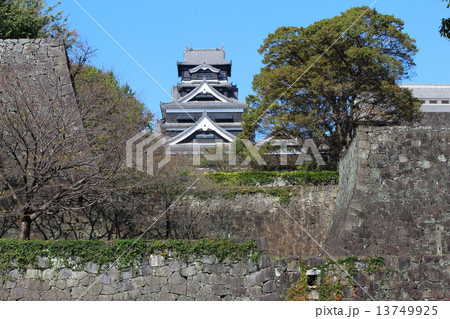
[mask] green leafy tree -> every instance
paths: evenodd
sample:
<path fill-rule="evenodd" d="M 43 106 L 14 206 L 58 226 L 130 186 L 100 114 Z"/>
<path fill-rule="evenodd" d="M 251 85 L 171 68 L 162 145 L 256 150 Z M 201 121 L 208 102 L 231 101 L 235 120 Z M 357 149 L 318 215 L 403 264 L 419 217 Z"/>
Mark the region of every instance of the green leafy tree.
<path fill-rule="evenodd" d="M 44 0 L 0 0 L 0 38 L 34 38 L 61 37 L 71 42 L 75 40 L 74 31 L 67 30 L 66 19 L 63 15 L 62 11 L 54 12 L 59 3 L 53 6 L 49 6 Z"/>
<path fill-rule="evenodd" d="M 144 129 L 151 131 L 152 127 L 153 114 L 146 110 L 143 103 L 137 98 L 135 93 L 128 84 L 121 85 L 112 71 L 103 71 L 93 66 L 82 66 L 75 77 L 75 85 L 79 102 L 79 106 L 87 116 L 84 119 L 85 125 L 101 127 L 107 128 L 106 134 L 98 137 L 98 147 L 108 149 L 111 144 L 124 143 L 129 138 L 138 132 Z"/>
<path fill-rule="evenodd" d="M 441 24 L 440 31 L 440 35 L 449 39 L 450 39 L 450 18 L 443 18 Z M 450 8 L 450 0 L 443 0 L 443 2 L 448 2 L 447 7 L 448 8 Z"/>
<path fill-rule="evenodd" d="M 420 116 L 419 101 L 412 97 L 411 91 L 397 86 L 399 81 L 408 78 L 408 73 L 414 65 L 413 58 L 417 50 L 414 40 L 403 32 L 403 22 L 393 16 L 380 14 L 376 10 L 365 7 L 355 7 L 344 12 L 339 16 L 319 21 L 307 27 L 281 27 L 267 37 L 258 51 L 264 55 L 263 61 L 264 65 L 259 74 L 254 76 L 253 85 L 256 96 L 249 96 L 250 105 L 248 114 L 244 115 L 244 136 L 251 136 L 251 130 L 257 129 L 266 134 L 293 136 L 303 138 L 316 138 L 319 143 L 326 141 L 336 158 L 347 148 L 354 135 L 357 125 L 379 125 L 394 124 L 404 120 L 412 121 Z"/>

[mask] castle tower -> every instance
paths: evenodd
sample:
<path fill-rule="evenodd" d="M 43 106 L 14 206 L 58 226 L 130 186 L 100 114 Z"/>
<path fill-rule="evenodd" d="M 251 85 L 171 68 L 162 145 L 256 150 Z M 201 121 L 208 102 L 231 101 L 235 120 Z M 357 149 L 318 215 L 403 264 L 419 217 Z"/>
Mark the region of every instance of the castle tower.
<path fill-rule="evenodd" d="M 172 101 L 168 103 L 160 103 L 162 120 L 157 123 L 157 129 L 169 139 L 167 145 L 176 150 L 191 150 L 194 144 L 203 147 L 210 147 L 220 143 L 231 143 L 242 130 L 241 122 L 246 103 L 238 101 L 238 88 L 227 80 L 231 75 L 231 61 L 225 61 L 225 53 L 223 49 L 187 49 L 184 53 L 184 62 L 177 62 L 178 76 L 182 81 L 172 88 Z"/>

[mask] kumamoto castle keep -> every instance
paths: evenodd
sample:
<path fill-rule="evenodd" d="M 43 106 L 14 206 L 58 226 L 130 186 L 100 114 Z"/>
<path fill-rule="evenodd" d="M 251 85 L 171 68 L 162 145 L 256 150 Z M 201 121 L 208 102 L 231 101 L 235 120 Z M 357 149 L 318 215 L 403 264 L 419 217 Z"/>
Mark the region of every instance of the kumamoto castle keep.
<path fill-rule="evenodd" d="M 420 123 L 394 126 L 360 126 L 345 155 L 339 161 L 339 170 L 334 170 L 329 183 L 296 183 L 290 172 L 255 172 L 259 174 L 268 173 L 268 181 L 228 186 L 207 178 L 206 191 L 197 196 L 189 194 L 178 201 L 171 197 L 160 207 L 174 208 L 160 220 L 161 228 L 152 227 L 146 234 L 148 242 L 161 238 L 160 250 L 146 251 L 136 263 L 123 266 L 111 263 L 106 266 L 97 261 L 80 258 L 84 263 L 75 265 L 61 260 L 51 255 L 43 255 L 55 251 L 46 248 L 42 242 L 65 243 L 59 240 L 36 240 L 39 253 L 29 255 L 36 259 L 4 260 L 10 253 L 0 256 L 0 300 L 180 300 L 286 300 L 293 291 L 300 294 L 299 300 L 450 300 L 450 84 L 400 84 L 412 90 L 414 96 L 421 100 L 423 117 Z M 165 137 L 165 146 L 184 155 L 191 151 L 234 142 L 242 131 L 242 116 L 246 111 L 246 103 L 238 100 L 238 87 L 230 81 L 232 74 L 232 62 L 226 58 L 224 49 L 199 49 L 185 48 L 183 61 L 176 63 L 178 82 L 172 89 L 171 100 L 160 104 L 161 119 L 156 122 L 155 131 Z M 31 86 L 40 78 L 50 78 L 55 83 L 62 109 L 77 109 L 77 93 L 64 43 L 54 39 L 0 39 L 0 76 L 6 74 L 4 70 L 18 70 Z M 99 210 L 98 219 L 106 222 L 98 229 L 103 230 L 118 216 L 126 216 L 118 227 L 120 231 L 130 226 L 137 207 L 120 206 L 123 202 L 121 196 L 111 193 L 120 203 L 109 208 L 113 217 L 107 219 Z M 80 214 L 69 221 L 63 215 L 60 219 L 60 239 L 73 240 L 72 230 L 80 235 L 79 239 L 91 239 L 84 228 L 87 223 Z M 14 216 L 7 220 L 0 205 L 0 240 L 9 248 L 18 232 Z M 158 222 L 159 206 L 150 202 L 141 206 L 155 215 L 145 215 L 132 226 L 138 231 Z M 158 177 L 152 187 L 139 191 L 146 196 L 167 192 L 179 186 Z M 174 229 L 187 235 L 169 246 L 167 237 L 156 237 L 158 233 L 170 232 Z M 188 242 L 207 243 L 197 249 L 199 255 L 183 255 L 184 239 Z M 102 249 L 109 249 L 120 236 L 101 237 L 97 235 L 91 246 L 107 242 Z M 54 239 L 44 224 L 32 239 Z M 230 238 L 236 239 L 232 247 L 217 246 Z M 235 174 L 231 172 L 195 172 L 196 176 L 212 174 Z M 0 152 L 0 166 L 8 152 Z M 125 169 L 127 178 L 137 172 Z M 142 249 L 138 244 L 129 253 Z M 213 237 L 222 240 L 210 244 Z M 44 102 L 51 105 L 55 97 Z M 224 193 L 213 193 L 218 188 Z M 180 249 L 173 254 L 170 249 Z M 2 107 L 9 102 L 2 100 Z"/>
<path fill-rule="evenodd" d="M 238 101 L 238 88 L 227 80 L 231 77 L 232 62 L 225 60 L 225 51 L 221 49 L 187 49 L 184 53 L 184 61 L 177 63 L 178 75 L 182 81 L 172 88 L 172 101 L 168 103 L 160 103 L 162 120 L 158 121 L 156 131 L 162 133 L 169 139 L 167 144 L 173 150 L 193 150 L 193 146 L 208 147 L 217 143 L 229 143 L 235 141 L 237 136 L 242 130 L 241 120 L 246 104 Z"/>

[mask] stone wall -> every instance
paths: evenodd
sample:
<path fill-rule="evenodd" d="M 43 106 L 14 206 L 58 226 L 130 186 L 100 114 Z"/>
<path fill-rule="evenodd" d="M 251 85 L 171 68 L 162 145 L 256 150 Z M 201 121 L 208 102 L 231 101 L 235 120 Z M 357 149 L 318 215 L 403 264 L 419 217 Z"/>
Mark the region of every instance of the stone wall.
<path fill-rule="evenodd" d="M 173 300 L 279 300 L 286 299 L 289 288 L 299 280 L 303 270 L 308 275 L 312 269 L 316 274 L 318 269 L 324 272 L 313 285 L 308 286 L 307 300 L 323 299 L 321 288 L 325 279 L 332 285 L 339 281 L 342 285 L 343 300 L 412 300 L 449 300 L 450 277 L 449 268 L 449 256 L 426 256 L 418 257 L 406 256 L 386 257 L 386 265 L 378 270 L 370 272 L 366 262 L 356 262 L 352 280 L 340 267 L 324 258 L 308 258 L 301 261 L 294 259 L 290 260 L 270 259 L 267 255 L 263 255 L 256 264 L 252 261 L 232 261 L 218 262 L 214 256 L 205 256 L 188 262 L 158 255 L 151 255 L 135 269 L 118 269 L 114 267 L 104 272 L 95 264 L 87 264 L 82 270 L 73 270 L 60 265 L 49 269 L 45 260 L 39 259 L 37 268 L 29 268 L 25 270 L 13 269 L 0 279 L 0 300 Z M 351 271 L 343 264 L 346 270 Z"/>
<path fill-rule="evenodd" d="M 22 78 L 29 78 L 33 80 L 32 85 L 41 84 L 50 82 L 58 91 L 58 95 L 65 100 L 65 103 L 70 103 L 72 107 L 76 105 L 75 94 L 74 88 L 70 73 L 68 60 L 64 44 L 62 40 L 47 38 L 49 39 L 0 39 L 0 66 L 2 69 L 2 73 L 9 72 L 13 72 L 15 76 Z"/>
<path fill-rule="evenodd" d="M 333 219 L 331 228 L 325 243 L 325 248 L 333 255 L 399 255 L 408 254 L 421 256 L 448 254 L 450 249 L 449 229 L 450 225 L 450 147 L 450 128 L 413 127 L 393 127 L 375 128 L 360 127 L 350 149 L 340 164 L 340 176 L 337 206 Z"/>
<path fill-rule="evenodd" d="M 310 234 L 318 243 L 322 245 L 329 230 L 334 210 L 337 193 L 337 185 L 321 186 L 296 187 L 291 191 L 295 192 L 287 204 L 280 204 L 279 198 L 263 193 L 240 195 L 230 198 L 215 197 L 203 200 L 195 200 L 189 203 L 181 203 L 171 214 L 172 220 L 185 225 L 189 224 L 200 237 L 221 237 L 254 238 L 266 237 L 267 243 L 266 248 L 271 256 L 287 257 L 292 256 L 315 256 L 319 254 L 321 248 L 307 235 Z M 191 212 L 196 211 L 197 207 L 201 207 L 200 211 L 192 220 L 188 220 Z"/>
<path fill-rule="evenodd" d="M 284 300 L 287 296 L 287 289 L 300 278 L 301 271 L 298 269 L 302 268 L 308 273 L 319 273 L 315 284 L 308 287 L 307 300 L 319 300 L 321 292 L 320 286 L 326 281 L 329 286 L 333 287 L 339 282 L 342 286 L 343 295 L 342 300 L 401 300 L 405 301 L 412 300 L 450 300 L 450 270 L 449 266 L 450 256 L 406 256 L 388 256 L 384 258 L 385 265 L 375 270 L 369 268 L 366 256 L 360 258 L 354 265 L 354 272 L 344 263 L 339 265 L 331 263 L 326 258 L 312 258 L 304 259 L 300 262 L 296 260 L 287 261 L 283 260 L 274 261 L 274 265 L 277 285 L 280 295 Z M 317 270 L 324 273 L 320 274 Z"/>
<path fill-rule="evenodd" d="M 89 264 L 81 270 L 75 271 L 63 266 L 51 268 L 47 268 L 45 260 L 39 259 L 38 268 L 32 268 L 21 271 L 17 269 L 12 269 L 7 276 L 0 280 L 0 300 L 97 300 L 101 301 L 116 300 L 177 300 L 181 301 L 198 300 L 280 300 L 274 277 L 274 271 L 267 256 L 263 256 L 257 264 L 252 261 L 232 261 L 221 263 L 213 256 L 205 256 L 189 263 L 172 258 L 167 258 L 161 255 L 150 255 L 148 259 L 143 261 L 140 266 L 135 269 L 126 269 L 120 270 L 114 267 L 106 271 L 101 271 L 97 264 Z"/>
<path fill-rule="evenodd" d="M 421 121 L 420 125 L 423 126 L 429 126 L 437 128 L 448 127 L 446 128 L 450 127 L 450 112 L 424 112 L 423 114 L 423 118 Z"/>

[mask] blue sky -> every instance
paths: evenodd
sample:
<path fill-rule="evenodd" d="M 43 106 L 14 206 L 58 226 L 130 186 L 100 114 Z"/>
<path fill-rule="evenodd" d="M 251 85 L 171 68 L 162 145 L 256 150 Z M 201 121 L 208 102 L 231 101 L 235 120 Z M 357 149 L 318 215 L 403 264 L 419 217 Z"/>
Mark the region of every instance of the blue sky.
<path fill-rule="evenodd" d="M 375 0 L 299 0 L 295 1 L 281 0 L 276 1 L 214 0 L 169 1 L 119 0 L 77 0 L 147 71 L 168 93 L 178 81 L 175 62 L 183 60 L 183 54 L 186 44 L 191 48 L 219 48 L 223 43 L 227 59 L 233 62 L 231 81 L 239 86 L 239 100 L 245 101 L 245 96 L 252 93 L 251 86 L 253 75 L 257 73 L 262 65 L 260 56 L 257 51 L 266 36 L 280 26 L 307 26 L 316 21 L 338 15 L 350 7 L 366 5 L 372 5 Z M 416 65 L 415 74 L 409 82 L 414 83 L 450 83 L 450 41 L 439 37 L 438 29 L 441 18 L 450 16 L 450 11 L 441 0 L 378 0 L 373 6 L 382 14 L 392 14 L 405 22 L 405 31 L 416 40 L 419 51 L 415 59 Z M 170 97 L 114 43 L 102 29 L 96 25 L 82 9 L 72 0 L 63 0 L 59 8 L 69 16 L 70 27 L 74 28 L 98 51 L 90 63 L 106 70 L 113 70 L 122 83 L 128 82 L 149 109 L 160 119 L 159 102 L 170 102 Z M 55 4 L 57 0 L 46 0 L 50 4 Z"/>

